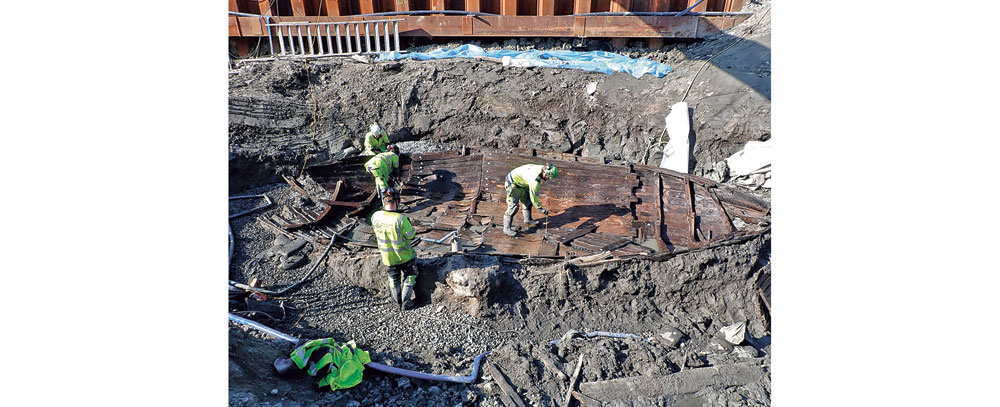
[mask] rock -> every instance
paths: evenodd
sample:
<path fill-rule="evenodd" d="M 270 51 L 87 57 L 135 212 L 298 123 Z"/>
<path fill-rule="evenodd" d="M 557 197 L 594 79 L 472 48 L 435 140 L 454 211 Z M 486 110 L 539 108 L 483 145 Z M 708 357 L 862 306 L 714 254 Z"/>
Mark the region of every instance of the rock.
<path fill-rule="evenodd" d="M 471 405 L 477 400 L 477 396 L 476 393 L 471 390 L 466 390 L 466 391 L 463 396 L 463 399 L 464 403 Z"/>
<path fill-rule="evenodd" d="M 432 386 L 427 389 L 431 394 L 436 394 L 441 392 L 441 390 L 439 387 L 435 386 Z"/>
<path fill-rule="evenodd" d="M 284 270 L 288 270 L 296 268 L 302 266 L 306 261 L 306 257 L 302 255 L 295 255 L 285 259 L 281 264 L 281 268 Z"/>
<path fill-rule="evenodd" d="M 684 336 L 684 333 L 677 329 L 673 327 L 668 327 L 659 335 L 664 341 L 664 345 L 673 348 L 677 348 Z"/>
<path fill-rule="evenodd" d="M 756 358 L 760 356 L 758 350 L 751 346 L 739 346 L 734 348 L 732 352 L 733 355 L 741 358 Z"/>
<path fill-rule="evenodd" d="M 276 389 L 272 389 L 270 392 L 271 395 L 277 395 L 278 393 L 278 389 L 274 388 Z"/>
<path fill-rule="evenodd" d="M 733 348 L 732 344 L 731 344 L 724 339 L 719 337 L 713 337 L 710 341 L 705 349 L 712 353 L 726 353 L 731 352 Z"/>
<path fill-rule="evenodd" d="M 410 379 L 406 377 L 402 377 L 397 379 L 397 388 L 404 389 L 409 388 L 411 385 Z"/>
<path fill-rule="evenodd" d="M 439 306 L 436 310 L 437 313 L 443 312 L 442 311 L 444 308 L 444 306 L 443 305 Z"/>
<path fill-rule="evenodd" d="M 356 400 L 351 400 L 347 402 L 346 407 L 359 407 L 363 404 L 362 403 Z"/>
<path fill-rule="evenodd" d="M 276 247 L 275 253 L 280 255 L 284 257 L 287 257 L 301 249 L 305 246 L 307 242 L 303 239 L 296 239 L 289 242 L 283 244 L 277 248 Z"/>
<path fill-rule="evenodd" d="M 588 95 L 589 96 L 593 95 L 596 92 L 598 83 L 596 82 L 589 82 L 586 87 L 586 91 Z"/>

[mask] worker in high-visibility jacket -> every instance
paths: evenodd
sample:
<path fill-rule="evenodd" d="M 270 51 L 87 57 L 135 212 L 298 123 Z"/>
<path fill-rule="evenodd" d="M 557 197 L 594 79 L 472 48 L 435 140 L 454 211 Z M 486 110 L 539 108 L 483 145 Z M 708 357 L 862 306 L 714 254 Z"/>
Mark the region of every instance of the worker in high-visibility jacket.
<path fill-rule="evenodd" d="M 383 209 L 374 213 L 371 218 L 371 224 L 380 251 L 383 264 L 387 267 L 388 280 L 389 288 L 393 298 L 400 306 L 403 311 L 412 306 L 410 296 L 416 283 L 417 271 L 415 265 L 415 252 L 410 242 L 415 239 L 415 231 L 406 215 L 398 213 L 399 193 L 393 188 L 387 188 L 382 193 Z M 402 276 L 402 290 L 400 290 L 400 280 Z"/>
<path fill-rule="evenodd" d="M 376 189 L 379 193 L 389 187 L 389 176 L 398 172 L 399 164 L 398 148 L 394 145 L 389 145 L 386 152 L 380 153 L 368 160 L 364 165 L 366 171 L 374 176 L 376 185 Z"/>
<path fill-rule="evenodd" d="M 548 215 L 548 210 L 542 207 L 537 198 L 538 190 L 542 181 L 556 178 L 558 174 L 557 168 L 549 163 L 543 165 L 527 164 L 516 168 L 507 174 L 504 185 L 506 193 L 507 210 L 504 215 L 504 221 L 503 231 L 506 235 L 514 237 L 516 233 L 511 226 L 513 216 L 517 210 L 519 202 L 524 205 L 522 212 L 523 220 L 526 225 L 537 225 L 537 221 L 532 220 L 531 213 L 531 205 L 535 206 L 543 214 Z"/>
<path fill-rule="evenodd" d="M 377 123 L 373 123 L 370 127 L 370 131 L 365 134 L 363 143 L 364 149 L 361 155 L 368 156 L 375 155 L 386 151 L 386 148 L 390 142 L 388 135 Z"/>

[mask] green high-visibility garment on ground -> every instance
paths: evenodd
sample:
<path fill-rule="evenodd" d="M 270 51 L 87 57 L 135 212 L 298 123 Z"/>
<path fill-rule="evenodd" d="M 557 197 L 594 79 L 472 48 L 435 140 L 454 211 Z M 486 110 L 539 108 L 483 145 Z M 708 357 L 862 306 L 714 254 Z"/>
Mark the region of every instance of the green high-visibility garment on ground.
<path fill-rule="evenodd" d="M 512 183 L 514 187 L 527 188 L 530 196 L 530 202 L 537 208 L 541 209 L 542 207 L 537 198 L 538 189 L 540 184 L 539 179 L 544 165 L 527 164 L 518 167 L 511 171 L 507 177 Z"/>
<path fill-rule="evenodd" d="M 363 155 L 374 155 L 385 151 L 386 147 L 389 143 L 389 139 L 387 134 L 384 130 L 380 130 L 377 134 L 371 131 L 367 132 L 364 138 L 364 150 Z"/>
<path fill-rule="evenodd" d="M 415 257 L 415 252 L 410 243 L 415 236 L 415 230 L 406 216 L 401 214 L 382 210 L 374 213 L 371 218 L 372 228 L 380 250 L 384 266 L 392 266 L 408 262 Z"/>
<path fill-rule="evenodd" d="M 398 155 L 390 151 L 390 152 L 379 153 L 367 161 L 364 165 L 365 169 L 375 177 L 377 189 L 380 191 L 387 187 L 388 178 L 393 169 L 399 168 L 399 159 Z"/>
<path fill-rule="evenodd" d="M 291 353 L 291 360 L 301 369 L 305 369 L 309 375 L 316 376 L 323 368 L 328 368 L 328 373 L 317 382 L 320 387 L 328 385 L 334 390 L 353 387 L 361 382 L 365 365 L 371 361 L 368 352 L 357 348 L 354 341 L 350 341 L 345 344 L 340 344 L 332 338 L 324 338 L 309 341 Z M 328 352 L 315 362 L 309 365 L 309 359 L 316 349 L 327 348 Z"/>

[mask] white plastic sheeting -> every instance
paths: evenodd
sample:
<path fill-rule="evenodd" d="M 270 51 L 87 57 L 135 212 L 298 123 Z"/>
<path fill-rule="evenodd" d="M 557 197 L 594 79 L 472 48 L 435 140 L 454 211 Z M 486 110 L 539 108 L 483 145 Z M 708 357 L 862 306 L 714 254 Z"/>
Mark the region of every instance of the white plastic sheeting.
<path fill-rule="evenodd" d="M 495 58 L 502 61 L 505 66 L 532 67 L 544 67 L 574 69 L 611 74 L 615 72 L 625 72 L 637 78 L 641 77 L 646 73 L 660 78 L 673 70 L 670 66 L 643 58 L 637 59 L 618 54 L 602 51 L 588 51 L 584 52 L 564 50 L 545 51 L 487 50 L 471 44 L 466 44 L 453 49 L 440 48 L 429 52 L 419 53 L 381 52 L 378 57 L 378 61 L 408 59 L 426 60 L 452 58 L 475 58 L 480 57 Z"/>
<path fill-rule="evenodd" d="M 736 184 L 746 186 L 754 189 L 761 188 L 770 188 L 769 182 L 771 177 L 770 173 L 772 157 L 770 139 L 767 141 L 748 141 L 744 148 L 726 160 L 730 176 Z"/>
<path fill-rule="evenodd" d="M 669 141 L 664 147 L 660 167 L 687 174 L 689 165 L 690 143 L 689 137 L 690 129 L 690 122 L 688 112 L 688 104 L 685 102 L 678 102 L 673 105 L 670 112 L 665 119 Z"/>

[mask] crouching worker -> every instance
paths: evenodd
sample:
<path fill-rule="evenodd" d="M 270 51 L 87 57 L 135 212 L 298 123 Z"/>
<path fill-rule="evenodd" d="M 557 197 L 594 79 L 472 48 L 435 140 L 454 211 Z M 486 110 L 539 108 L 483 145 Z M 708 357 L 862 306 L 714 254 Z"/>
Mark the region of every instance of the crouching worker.
<path fill-rule="evenodd" d="M 376 185 L 376 191 L 378 191 L 381 198 L 381 192 L 385 189 L 390 187 L 389 182 L 390 175 L 396 174 L 399 169 L 399 163 L 398 148 L 394 145 L 389 145 L 386 152 L 380 153 L 368 160 L 364 165 L 367 172 L 373 175 Z"/>
<path fill-rule="evenodd" d="M 511 226 L 513 217 L 517 210 L 519 202 L 524 205 L 522 212 L 523 221 L 525 225 L 537 225 L 537 221 L 532 220 L 531 211 L 532 204 L 543 214 L 548 214 L 548 210 L 542 207 L 537 198 L 539 188 L 542 181 L 556 178 L 558 171 L 556 167 L 548 163 L 544 165 L 527 164 L 518 167 L 508 173 L 505 180 L 505 186 L 507 208 L 503 220 L 503 231 L 506 235 L 514 237 L 516 233 Z"/>
<path fill-rule="evenodd" d="M 399 193 L 393 188 L 386 188 L 382 193 L 383 209 L 374 213 L 371 218 L 371 223 L 381 254 L 382 262 L 387 268 L 389 287 L 392 297 L 400 306 L 402 311 L 413 306 L 410 298 L 416 281 L 417 273 L 415 262 L 415 252 L 410 242 L 415 238 L 415 232 L 409 220 L 404 214 L 398 213 Z M 402 284 L 399 283 L 402 276 Z"/>
<path fill-rule="evenodd" d="M 363 142 L 364 148 L 362 155 L 367 156 L 375 155 L 386 151 L 386 147 L 389 143 L 389 138 L 387 134 L 377 123 L 373 123 L 370 127 L 370 131 L 365 134 Z"/>

